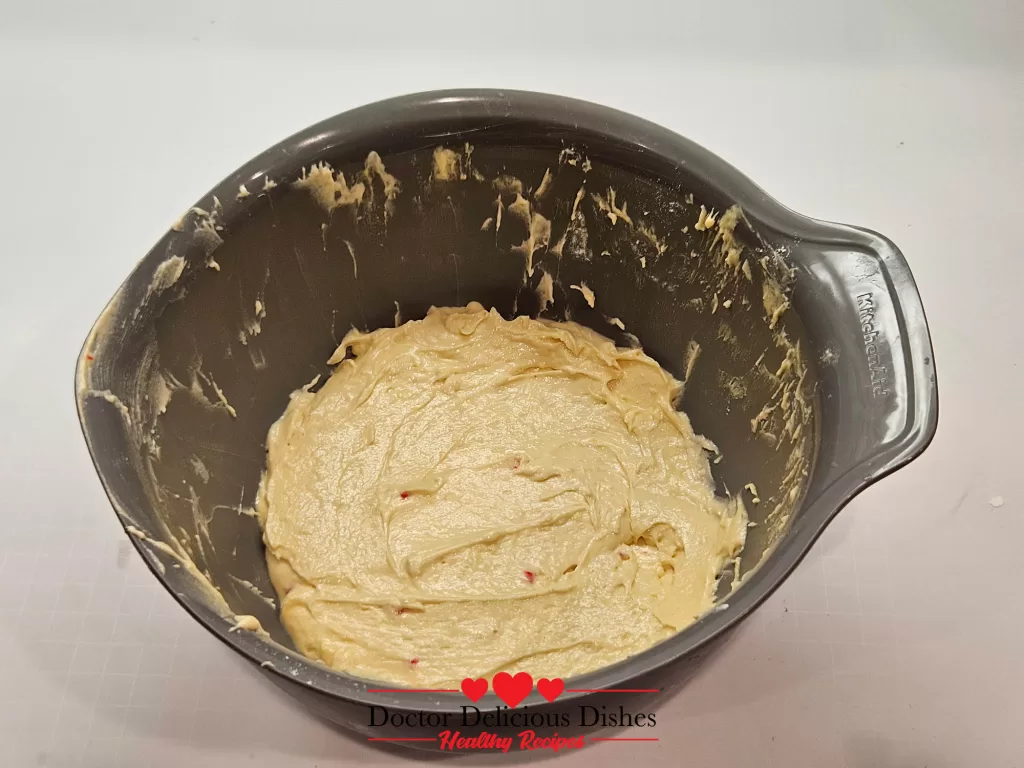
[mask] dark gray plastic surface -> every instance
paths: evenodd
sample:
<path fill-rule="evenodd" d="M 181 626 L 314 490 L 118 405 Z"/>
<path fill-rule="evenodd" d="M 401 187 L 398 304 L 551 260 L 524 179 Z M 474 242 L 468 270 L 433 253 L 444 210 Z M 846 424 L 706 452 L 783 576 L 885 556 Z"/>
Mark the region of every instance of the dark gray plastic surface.
<path fill-rule="evenodd" d="M 752 254 L 780 255 L 793 270 L 792 307 L 781 323 L 808 361 L 807 393 L 815 408 L 811 434 L 813 459 L 795 509 L 776 548 L 719 610 L 643 654 L 571 681 L 569 688 L 592 689 L 676 679 L 666 665 L 689 656 L 751 612 L 790 573 L 834 515 L 861 489 L 921 454 L 934 434 L 938 414 L 935 370 L 923 308 L 907 264 L 893 242 L 866 230 L 810 220 L 780 205 L 728 164 L 679 135 L 630 115 L 587 103 L 538 94 L 481 90 L 418 94 L 373 104 L 326 120 L 272 147 L 227 178 L 196 204 L 207 211 L 220 200 L 216 250 L 196 214 L 187 214 L 181 231 L 169 231 L 130 275 L 78 359 L 79 414 L 89 448 L 111 502 L 140 528 L 153 534 L 163 522 L 198 536 L 195 507 L 208 522 L 209 550 L 195 555 L 235 612 L 256 614 L 275 642 L 237 631 L 208 608 L 191 577 L 146 544 L 133 540 L 160 580 L 199 621 L 263 670 L 326 717 L 362 728 L 362 704 L 455 712 L 467 701 L 459 694 L 374 693 L 375 684 L 335 673 L 296 654 L 273 611 L 230 577 L 247 580 L 271 594 L 257 521 L 229 510 L 252 501 L 261 470 L 266 430 L 283 410 L 290 392 L 330 368 L 324 363 L 350 325 L 365 329 L 393 324 L 396 300 L 406 320 L 422 316 L 429 306 L 480 301 L 510 315 L 539 309 L 533 285 L 523 285 L 523 259 L 513 252 L 523 234 L 480 231 L 496 200 L 491 182 L 438 185 L 429 178 L 432 148 L 474 146 L 473 162 L 487 180 L 506 172 L 535 185 L 567 146 L 593 161 L 581 206 L 592 240 L 561 258 L 539 251 L 538 265 L 559 275 L 551 317 L 570 316 L 626 344 L 630 340 L 603 318 L 617 316 L 659 362 L 682 379 L 687 343 L 693 338 L 703 347 L 683 402 L 697 429 L 719 444 L 725 459 L 713 469 L 720 487 L 734 492 L 753 478 L 765 499 L 779 489 L 788 451 L 754 439 L 749 425 L 761 402 L 730 400 L 719 384 L 720 376 L 746 376 L 760 350 L 773 371 L 782 359 L 762 314 L 729 315 L 743 348 L 731 353 L 718 334 L 724 316 L 708 312 L 709 288 L 701 279 L 707 264 L 686 255 L 709 241 L 678 222 L 694 220 L 701 204 L 722 210 L 738 202 L 749 221 L 736 232 Z M 150 475 L 117 407 L 83 390 L 109 390 L 129 408 L 145 412 L 149 390 L 139 384 L 139 367 L 155 365 L 187 384 L 197 361 L 237 410 L 237 416 L 175 393 L 152 433 L 161 451 Z M 288 184 L 313 163 L 325 159 L 352 179 L 372 149 L 404 186 L 390 216 L 373 206 L 357 217 L 340 208 L 331 217 L 304 192 Z M 670 234 L 663 254 L 604 222 L 590 195 L 614 187 L 633 215 Z M 551 209 L 554 242 L 564 228 L 583 170 L 562 162 Z M 174 254 L 185 258 L 185 270 L 175 285 L 154 295 L 151 289 L 158 267 Z M 239 342 L 238 333 L 257 296 L 267 308 L 260 333 Z M 744 556 L 744 572 L 760 560 L 770 540 L 755 527 Z M 597 291 L 600 311 L 590 309 L 567 286 L 583 279 Z M 754 306 L 761 302 L 760 282 L 734 288 Z M 212 475 L 207 484 L 191 475 L 190 458 L 199 457 Z M 750 512 L 756 522 L 769 511 L 764 503 Z M 353 273 L 348 243 L 358 255 L 358 276 Z M 199 382 L 208 399 L 215 400 L 211 386 Z M 278 184 L 263 194 L 266 177 Z M 250 196 L 235 197 L 244 183 Z"/>

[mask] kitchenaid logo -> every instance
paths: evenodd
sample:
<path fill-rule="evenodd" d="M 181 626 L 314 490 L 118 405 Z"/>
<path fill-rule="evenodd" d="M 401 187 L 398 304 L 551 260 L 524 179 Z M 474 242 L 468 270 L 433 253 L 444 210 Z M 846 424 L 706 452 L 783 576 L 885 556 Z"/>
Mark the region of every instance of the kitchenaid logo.
<path fill-rule="evenodd" d="M 889 380 L 887 369 L 880 359 L 880 345 L 885 341 L 876 325 L 876 309 L 874 299 L 870 293 L 863 293 L 856 296 L 858 311 L 871 382 L 872 395 L 876 397 L 884 396 L 889 394 L 888 386 Z"/>
<path fill-rule="evenodd" d="M 491 682 L 494 692 L 505 704 L 486 709 L 476 705 L 489 689 L 488 680 L 467 678 L 462 681 L 461 692 L 473 703 L 461 705 L 458 712 L 436 712 L 404 709 L 398 712 L 376 704 L 368 707 L 369 727 L 405 730 L 409 735 L 368 737 L 369 742 L 432 742 L 442 751 L 482 750 L 508 752 L 514 749 L 524 751 L 546 750 L 556 752 L 583 748 L 590 742 L 614 741 L 655 742 L 657 737 L 600 737 L 572 732 L 581 729 L 620 728 L 652 728 L 656 726 L 656 712 L 630 712 L 621 705 L 583 704 L 555 711 L 531 710 L 529 706 L 518 707 L 534 689 L 533 677 L 523 671 L 513 675 L 503 672 L 496 674 Z M 551 704 L 563 693 L 657 693 L 659 689 L 566 689 L 563 680 L 542 678 L 536 684 L 537 692 Z M 455 689 L 370 689 L 371 693 L 457 693 Z M 436 728 L 436 735 L 426 735 Z"/>

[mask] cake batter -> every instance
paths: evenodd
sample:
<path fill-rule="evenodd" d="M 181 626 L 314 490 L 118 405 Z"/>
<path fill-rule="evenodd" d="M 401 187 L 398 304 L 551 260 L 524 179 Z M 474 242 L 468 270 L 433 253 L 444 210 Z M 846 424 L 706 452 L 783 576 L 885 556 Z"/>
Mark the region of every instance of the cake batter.
<path fill-rule="evenodd" d="M 718 574 L 743 546 L 747 520 L 741 501 L 716 498 L 705 451 L 711 447 L 672 406 L 682 386 L 641 350 L 616 348 L 610 340 L 578 325 L 519 317 L 510 321 L 474 302 L 463 308 L 432 309 L 424 320 L 366 333 L 351 331 L 329 362 L 340 365 L 319 391 L 299 390 L 268 436 L 268 465 L 258 502 L 271 578 L 280 597 L 282 621 L 302 653 L 347 674 L 416 687 L 456 687 L 465 676 L 489 677 L 501 670 L 530 672 L 534 678 L 572 677 L 638 653 L 690 624 L 713 605 Z"/>

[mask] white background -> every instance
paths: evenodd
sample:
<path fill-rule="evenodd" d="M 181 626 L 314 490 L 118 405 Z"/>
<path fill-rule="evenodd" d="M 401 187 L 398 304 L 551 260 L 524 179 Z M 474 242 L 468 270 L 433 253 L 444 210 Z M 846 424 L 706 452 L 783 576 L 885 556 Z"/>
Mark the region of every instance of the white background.
<path fill-rule="evenodd" d="M 445 87 L 482 86 L 543 90 L 606 103 L 664 124 L 723 156 L 788 205 L 809 215 L 868 226 L 892 237 L 906 254 L 922 292 L 934 340 L 942 406 L 938 436 L 923 458 L 864 493 L 842 513 L 797 572 L 697 679 L 658 712 L 658 744 L 606 744 L 558 758 L 559 765 L 619 764 L 801 766 L 1024 766 L 1024 620 L 1021 616 L 1022 450 L 1020 295 L 1024 289 L 1024 257 L 1020 239 L 1024 13 L 1019 2 L 743 2 L 691 4 L 638 2 L 374 3 L 188 2 L 2 3 L 0 7 L 0 414 L 0 765 L 233 765 L 301 766 L 413 764 L 331 731 L 297 709 L 201 630 L 166 596 L 130 549 L 92 471 L 74 414 L 72 372 L 79 346 L 97 313 L 135 263 L 178 216 L 214 183 L 267 146 L 321 118 L 392 94 Z"/>

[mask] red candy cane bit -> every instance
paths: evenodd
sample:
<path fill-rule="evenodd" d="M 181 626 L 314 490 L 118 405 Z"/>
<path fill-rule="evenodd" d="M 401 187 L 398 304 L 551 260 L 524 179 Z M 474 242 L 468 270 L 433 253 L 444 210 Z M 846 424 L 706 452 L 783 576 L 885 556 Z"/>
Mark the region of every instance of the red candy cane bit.
<path fill-rule="evenodd" d="M 410 492 L 406 491 L 401 491 L 399 495 L 403 499 L 409 498 L 408 497 Z"/>
<path fill-rule="evenodd" d="M 524 575 L 526 579 L 529 583 L 534 583 L 535 579 L 535 574 L 530 571 L 524 571 Z"/>
<path fill-rule="evenodd" d="M 415 665 L 419 663 L 419 661 L 418 657 L 410 660 L 410 664 Z"/>
<path fill-rule="evenodd" d="M 93 355 L 91 354 L 87 354 L 86 356 L 87 360 L 92 361 L 95 359 Z"/>

